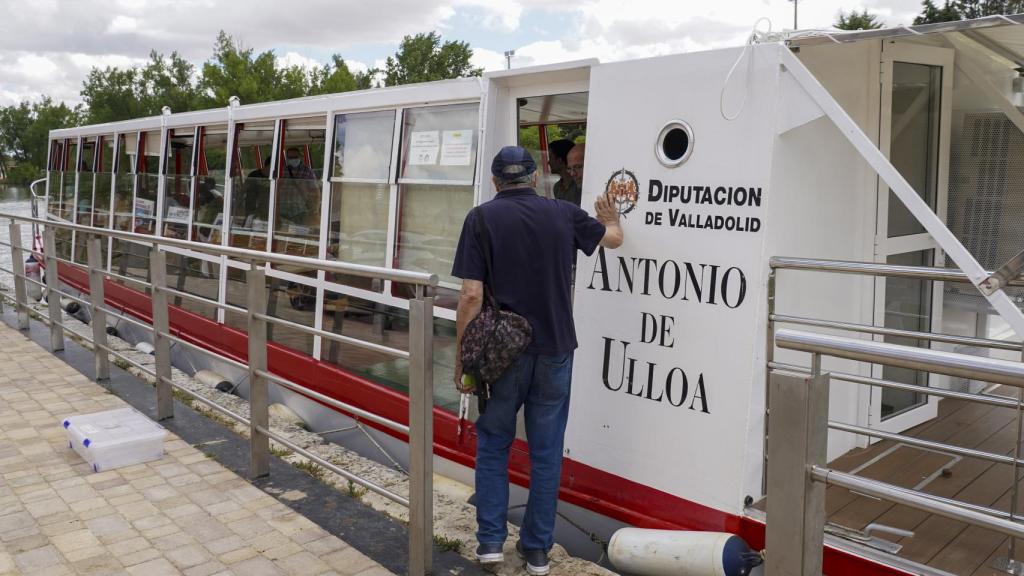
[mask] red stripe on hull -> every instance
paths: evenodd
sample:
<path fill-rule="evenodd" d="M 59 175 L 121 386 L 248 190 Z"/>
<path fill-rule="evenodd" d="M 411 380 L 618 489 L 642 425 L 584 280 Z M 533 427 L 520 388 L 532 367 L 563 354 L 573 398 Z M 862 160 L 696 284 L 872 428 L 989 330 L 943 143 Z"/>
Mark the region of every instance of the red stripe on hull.
<path fill-rule="evenodd" d="M 764 524 L 749 517 L 731 514 L 693 502 L 570 459 L 564 458 L 560 494 L 562 500 L 631 525 L 645 528 L 720 531 L 738 534 L 757 550 L 764 547 Z M 408 423 L 408 401 L 405 395 L 275 343 L 268 343 L 268 370 L 307 388 L 397 422 Z M 172 333 L 176 336 L 244 363 L 247 359 L 246 333 L 173 306 L 169 315 Z M 470 431 L 461 444 L 457 438 L 458 416 L 435 407 L 434 411 L 435 455 L 468 467 L 474 466 L 475 435 Z M 848 552 L 826 547 L 824 561 L 825 573 L 835 576 L 902 576 L 911 573 L 882 565 Z M 108 280 L 105 285 L 105 297 L 110 306 L 151 322 L 151 300 L 145 294 Z M 510 465 L 510 481 L 524 487 L 529 486 L 529 466 L 526 443 L 517 439 L 513 444 Z M 61 279 L 78 290 L 88 293 L 88 275 L 83 271 L 62 263 L 59 267 Z M 407 438 L 383 427 L 376 428 L 403 440 Z"/>

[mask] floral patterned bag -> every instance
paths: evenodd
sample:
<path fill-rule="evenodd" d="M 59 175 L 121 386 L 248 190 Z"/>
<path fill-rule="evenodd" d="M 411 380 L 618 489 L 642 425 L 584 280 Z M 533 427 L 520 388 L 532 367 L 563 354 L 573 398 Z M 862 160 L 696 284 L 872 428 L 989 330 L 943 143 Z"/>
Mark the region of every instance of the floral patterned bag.
<path fill-rule="evenodd" d="M 481 312 L 467 325 L 463 336 L 461 354 L 464 372 L 476 376 L 485 386 L 478 386 L 477 393 L 487 395 L 488 388 L 506 372 L 532 340 L 532 328 L 527 319 L 511 311 L 501 310 L 490 283 L 493 278 L 492 257 L 490 247 L 490 237 L 482 209 L 474 208 L 477 235 L 483 252 L 486 265 L 485 297 Z"/>

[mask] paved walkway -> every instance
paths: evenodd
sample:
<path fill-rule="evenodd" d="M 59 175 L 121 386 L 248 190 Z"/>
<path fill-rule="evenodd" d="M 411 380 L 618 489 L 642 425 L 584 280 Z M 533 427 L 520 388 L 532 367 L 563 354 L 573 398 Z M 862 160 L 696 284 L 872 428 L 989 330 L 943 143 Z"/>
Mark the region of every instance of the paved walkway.
<path fill-rule="evenodd" d="M 167 436 L 164 459 L 96 474 L 67 444 L 60 423 L 65 416 L 123 407 L 127 404 L 6 324 L 0 323 L 0 575 L 128 574 L 141 576 L 235 574 L 240 576 L 332 574 L 374 576 L 391 574 L 380 565 L 249 483 L 171 433 Z"/>

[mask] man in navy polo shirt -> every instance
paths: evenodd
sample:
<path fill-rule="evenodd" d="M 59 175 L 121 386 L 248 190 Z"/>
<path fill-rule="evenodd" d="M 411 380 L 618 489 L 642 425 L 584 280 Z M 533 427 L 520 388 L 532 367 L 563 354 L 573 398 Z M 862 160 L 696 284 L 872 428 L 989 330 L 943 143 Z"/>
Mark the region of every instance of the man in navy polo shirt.
<path fill-rule="evenodd" d="M 457 315 L 457 340 L 455 384 L 462 391 L 461 341 L 466 325 L 481 311 L 485 280 L 503 309 L 518 313 L 531 323 L 534 340 L 508 371 L 492 384 L 486 411 L 477 421 L 476 497 L 479 545 L 475 555 L 482 564 L 503 563 L 503 545 L 507 537 L 508 479 L 509 449 L 515 437 L 518 410 L 525 405 L 525 420 L 531 464 L 530 494 L 516 550 L 525 557 L 529 574 L 542 575 L 549 573 L 547 553 L 552 546 L 565 430 L 568 414 L 573 353 L 577 345 L 572 312 L 571 275 L 577 249 L 590 256 L 599 245 L 614 249 L 624 242 L 616 206 L 603 194 L 595 201 L 596 219 L 571 202 L 544 198 L 535 192 L 536 164 L 528 152 L 521 147 L 507 146 L 494 157 L 491 168 L 496 197 L 480 206 L 490 237 L 493 278 L 487 278 L 483 247 L 478 241 L 475 211 L 469 213 L 462 229 L 452 273 L 463 280 Z"/>

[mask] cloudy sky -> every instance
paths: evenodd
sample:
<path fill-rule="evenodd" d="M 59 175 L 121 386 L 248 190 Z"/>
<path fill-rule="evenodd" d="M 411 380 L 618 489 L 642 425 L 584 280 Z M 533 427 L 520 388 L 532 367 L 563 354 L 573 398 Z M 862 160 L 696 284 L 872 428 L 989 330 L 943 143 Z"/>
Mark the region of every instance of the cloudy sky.
<path fill-rule="evenodd" d="M 326 62 L 332 53 L 340 53 L 355 69 L 378 65 L 396 49 L 402 36 L 436 29 L 447 39 L 467 40 L 474 49 L 476 64 L 492 70 L 505 67 L 504 50 L 515 49 L 514 67 L 588 57 L 607 61 L 741 44 L 758 18 L 768 17 L 776 30 L 792 27 L 793 3 L 787 0 L 389 0 L 0 0 L 0 106 L 48 94 L 59 100 L 78 103 L 82 81 L 93 66 L 130 66 L 144 61 L 151 49 L 166 53 L 176 51 L 197 65 L 210 58 L 216 33 L 222 29 L 258 51 L 273 50 L 282 61 L 307 65 Z M 803 0 L 798 7 L 800 28 L 828 28 L 839 11 L 866 8 L 889 25 L 909 24 L 920 9 L 920 0 Z"/>

